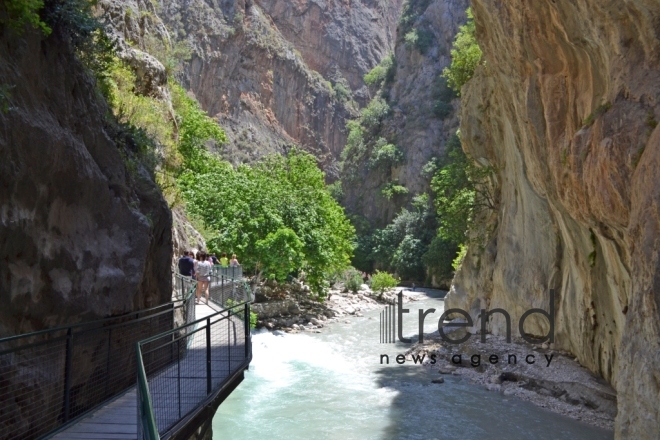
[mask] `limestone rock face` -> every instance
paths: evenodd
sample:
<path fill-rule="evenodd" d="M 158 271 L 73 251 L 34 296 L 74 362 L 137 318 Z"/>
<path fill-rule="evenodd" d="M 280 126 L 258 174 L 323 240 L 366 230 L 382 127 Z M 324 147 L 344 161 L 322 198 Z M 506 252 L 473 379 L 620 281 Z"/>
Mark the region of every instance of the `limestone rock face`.
<path fill-rule="evenodd" d="M 136 76 L 136 85 L 138 93 L 162 99 L 169 102 L 169 91 L 167 85 L 167 72 L 165 66 L 153 55 L 148 52 L 157 46 L 171 46 L 171 40 L 168 32 L 164 24 L 157 14 L 154 4 L 150 1 L 140 0 L 100 0 L 96 7 L 97 14 L 102 17 L 105 22 L 109 24 L 108 28 L 117 43 L 117 54 L 132 69 Z"/>
<path fill-rule="evenodd" d="M 183 255 L 183 251 L 197 251 L 206 249 L 206 244 L 203 237 L 194 227 L 181 208 L 177 207 L 172 210 L 173 222 L 173 234 L 172 238 L 173 248 L 173 267 L 177 267 L 178 258 Z"/>
<path fill-rule="evenodd" d="M 181 78 L 185 87 L 193 93 L 207 112 L 216 118 L 227 133 L 229 141 L 220 152 L 226 159 L 234 163 L 250 161 L 268 153 L 285 152 L 293 145 L 299 145 L 316 156 L 324 169 L 330 170 L 344 145 L 346 136 L 344 132 L 345 121 L 351 114 L 350 109 L 336 98 L 329 81 L 308 66 L 297 48 L 286 40 L 272 20 L 257 4 L 247 3 L 242 0 L 220 3 L 213 6 L 199 0 L 184 3 L 165 0 L 161 15 L 177 38 L 185 40 L 192 48 L 192 58 L 186 62 Z"/>
<path fill-rule="evenodd" d="M 402 164 L 387 173 L 364 166 L 358 178 L 344 186 L 344 204 L 350 212 L 362 215 L 380 228 L 389 223 L 412 196 L 428 191 L 429 179 L 421 170 L 434 157 L 442 157 L 447 139 L 458 129 L 457 111 L 459 106 L 458 98 L 452 105 L 454 109 L 445 117 L 437 117 L 434 113 L 434 94 L 442 71 L 451 61 L 450 52 L 456 32 L 466 19 L 465 12 L 469 5 L 467 0 L 432 0 L 416 19 L 417 28 L 432 32 L 432 41 L 425 53 L 405 42 L 404 35 L 398 35 L 394 52 L 396 63 L 394 82 L 386 91 L 389 95 L 390 113 L 382 123 L 379 135 L 394 143 L 403 151 L 405 158 Z M 382 185 L 391 180 L 395 180 L 408 189 L 408 196 L 389 200 L 381 194 Z"/>
<path fill-rule="evenodd" d="M 9 110 L 0 114 L 0 277 L 0 336 L 22 333 L 74 322 L 123 313 L 169 301 L 171 289 L 171 214 L 151 176 L 139 165 L 128 171 L 124 158 L 133 154 L 128 143 L 105 118 L 108 109 L 98 101 L 95 87 L 56 30 L 47 40 L 30 31 L 23 37 L 3 35 L 0 50 L 0 83 L 12 85 L 7 97 Z"/>
<path fill-rule="evenodd" d="M 656 1 L 600 2 L 588 0 L 569 2 L 548 0 L 496 2 L 476 0 L 472 3 L 485 64 L 463 88 L 461 130 L 465 148 L 478 163 L 493 165 L 497 171 L 493 182 L 500 204 L 483 229 L 492 231 L 483 246 L 471 246 L 446 300 L 447 306 L 469 310 L 474 317 L 480 308 L 502 308 L 510 312 L 515 334 L 519 317 L 530 307 L 549 309 L 549 289 L 555 289 L 555 347 L 571 351 L 586 366 L 612 383 L 618 391 L 617 438 L 652 439 L 660 432 L 660 274 L 658 246 L 660 234 L 660 132 L 656 122 L 660 116 L 660 60 L 658 24 L 660 6 Z M 549 330 L 546 319 L 532 314 L 525 327 L 527 332 L 542 336 Z M 505 322 L 495 317 L 490 324 L 494 333 L 504 334 Z"/>
<path fill-rule="evenodd" d="M 364 88 L 363 76 L 379 61 L 393 50 L 397 24 L 403 0 L 396 0 L 384 2 L 376 1 L 352 2 L 332 0 L 256 0 L 255 2 L 273 21 L 283 36 L 298 49 L 307 65 L 327 78 L 334 78 L 340 75 L 347 80 L 352 90 L 360 90 L 359 94 L 364 98 L 368 92 Z"/>

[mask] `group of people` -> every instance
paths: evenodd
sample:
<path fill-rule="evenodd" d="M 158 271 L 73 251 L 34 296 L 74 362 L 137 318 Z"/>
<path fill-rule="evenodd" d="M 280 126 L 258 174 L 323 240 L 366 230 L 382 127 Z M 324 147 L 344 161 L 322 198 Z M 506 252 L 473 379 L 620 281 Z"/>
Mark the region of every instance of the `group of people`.
<path fill-rule="evenodd" d="M 236 254 L 232 254 L 231 260 L 228 259 L 226 253 L 222 253 L 220 258 L 218 259 L 215 254 L 209 254 L 203 251 L 199 251 L 195 253 L 191 251 L 184 251 L 183 256 L 178 260 L 179 272 L 182 276 L 192 277 L 190 278 L 197 280 L 196 303 L 200 303 L 202 294 L 205 294 L 206 304 L 208 304 L 209 294 L 210 278 L 213 266 L 218 265 L 221 267 L 236 267 L 240 265 L 237 259 Z"/>

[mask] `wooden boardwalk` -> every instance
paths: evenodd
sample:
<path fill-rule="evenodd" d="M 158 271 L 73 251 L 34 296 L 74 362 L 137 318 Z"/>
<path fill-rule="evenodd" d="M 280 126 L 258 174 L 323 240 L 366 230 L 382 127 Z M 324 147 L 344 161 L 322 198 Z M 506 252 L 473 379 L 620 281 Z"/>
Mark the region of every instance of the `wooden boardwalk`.
<path fill-rule="evenodd" d="M 73 425 L 50 438 L 60 440 L 97 440 L 101 439 L 114 440 L 137 440 L 137 399 L 135 386 L 125 393 L 80 420 Z M 161 422 L 169 423 L 180 420 L 180 408 L 173 409 L 168 404 L 168 396 L 176 395 L 176 391 L 170 389 L 173 366 L 160 373 L 155 377 L 150 379 L 151 385 L 155 385 L 151 391 L 156 416 L 160 428 Z M 190 395 L 180 400 L 188 404 L 186 410 L 193 409 L 206 394 L 205 371 L 198 371 L 199 362 L 191 362 L 189 368 L 185 368 L 186 363 L 182 361 L 184 375 L 177 371 L 182 380 L 197 382 L 199 386 L 189 386 L 185 388 L 194 392 Z M 197 320 L 212 315 L 221 309 L 211 302 L 210 306 L 205 304 L 197 304 L 195 312 Z M 192 345 L 201 346 L 205 344 L 205 331 L 200 331 L 195 334 Z M 213 357 L 218 356 L 227 349 L 226 344 L 212 344 Z M 219 368 L 225 369 L 221 363 L 215 363 L 213 370 L 214 384 L 222 378 Z M 235 348 L 244 350 L 244 340 Z M 191 357 L 195 357 L 202 350 L 197 350 Z M 231 361 L 223 364 L 231 367 Z M 165 387 L 156 385 L 160 381 Z"/>

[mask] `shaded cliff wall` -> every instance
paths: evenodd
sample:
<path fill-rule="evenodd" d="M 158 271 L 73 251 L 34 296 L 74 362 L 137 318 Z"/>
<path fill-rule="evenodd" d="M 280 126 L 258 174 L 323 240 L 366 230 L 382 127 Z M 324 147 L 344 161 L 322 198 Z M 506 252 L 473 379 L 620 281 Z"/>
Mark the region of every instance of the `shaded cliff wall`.
<path fill-rule="evenodd" d="M 168 81 L 168 75 L 172 75 L 156 56 L 167 56 L 166 48 L 170 48 L 170 56 L 176 45 L 164 23 L 158 14 L 159 10 L 153 2 L 142 0 L 99 0 L 96 13 L 108 24 L 107 28 L 116 42 L 118 56 L 129 66 L 136 76 L 137 93 L 153 97 L 165 103 L 173 118 L 175 118 L 171 100 L 171 93 Z M 185 250 L 194 251 L 206 249 L 206 243 L 200 232 L 195 229 L 178 200 L 173 200 L 172 207 L 172 271 L 178 274 L 178 259 Z M 164 152 L 164 146 L 159 148 Z"/>
<path fill-rule="evenodd" d="M 407 204 L 414 195 L 429 191 L 429 177 L 423 174 L 422 169 L 432 158 L 443 156 L 446 141 L 458 128 L 458 98 L 453 101 L 454 110 L 444 118 L 434 115 L 434 92 L 437 88 L 438 79 L 443 69 L 451 63 L 450 51 L 458 29 L 466 20 L 465 12 L 470 3 L 466 0 L 432 0 L 413 22 L 414 28 L 428 30 L 432 35 L 431 43 L 425 53 L 404 41 L 403 28 L 399 28 L 394 52 L 396 64 L 393 84 L 384 86 L 391 112 L 383 121 L 378 135 L 397 145 L 403 152 L 405 159 L 401 164 L 384 173 L 380 170 L 370 168 L 364 164 L 360 171 L 360 176 L 344 186 L 344 204 L 350 212 L 363 215 L 378 227 L 382 227 L 391 221 L 401 208 Z M 387 200 L 381 193 L 382 186 L 393 179 L 408 189 L 408 195 Z"/>
<path fill-rule="evenodd" d="M 660 430 L 660 273 L 658 247 L 660 240 L 660 131 L 657 127 L 660 91 L 660 5 L 654 1 L 599 2 L 584 0 L 569 2 L 544 0 L 497 2 L 473 0 L 478 39 L 486 61 L 462 90 L 461 130 L 465 149 L 480 163 L 496 166 L 495 184 L 501 203 L 483 228 L 495 228 L 485 243 L 471 246 L 447 299 L 447 306 L 468 309 L 476 317 L 478 309 L 500 307 L 510 311 L 514 324 L 529 307 L 548 308 L 548 289 L 556 289 L 555 348 L 569 350 L 583 364 L 612 383 L 618 391 L 617 438 L 654 439 Z M 530 317 L 525 330 L 541 336 L 549 330 L 545 319 Z M 490 323 L 494 333 L 504 333 L 504 323 L 497 318 Z"/>
<path fill-rule="evenodd" d="M 106 117 L 110 109 L 100 100 L 92 83 L 58 29 L 47 39 L 29 31 L 21 38 L 3 28 L 0 43 L 0 84 L 8 86 L 8 110 L 0 113 L 0 245 L 0 299 L 4 305 L 0 313 L 0 336 L 31 331 L 67 323 L 123 313 L 169 301 L 171 292 L 171 214 L 158 188 L 147 171 L 135 159 L 131 139 L 123 135 Z M 127 161 L 131 162 L 131 172 L 126 166 Z"/>

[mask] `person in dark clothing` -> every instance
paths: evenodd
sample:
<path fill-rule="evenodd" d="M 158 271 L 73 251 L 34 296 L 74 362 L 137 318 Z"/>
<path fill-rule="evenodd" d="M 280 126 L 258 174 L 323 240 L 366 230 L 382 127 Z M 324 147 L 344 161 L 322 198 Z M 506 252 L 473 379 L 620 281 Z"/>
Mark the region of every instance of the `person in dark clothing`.
<path fill-rule="evenodd" d="M 190 256 L 190 251 L 184 251 L 184 255 L 179 259 L 178 264 L 180 274 L 184 276 L 193 277 L 194 275 L 194 260 Z"/>
<path fill-rule="evenodd" d="M 215 254 L 211 254 L 210 258 L 211 258 L 214 265 L 218 265 L 219 263 L 219 261 Z"/>

